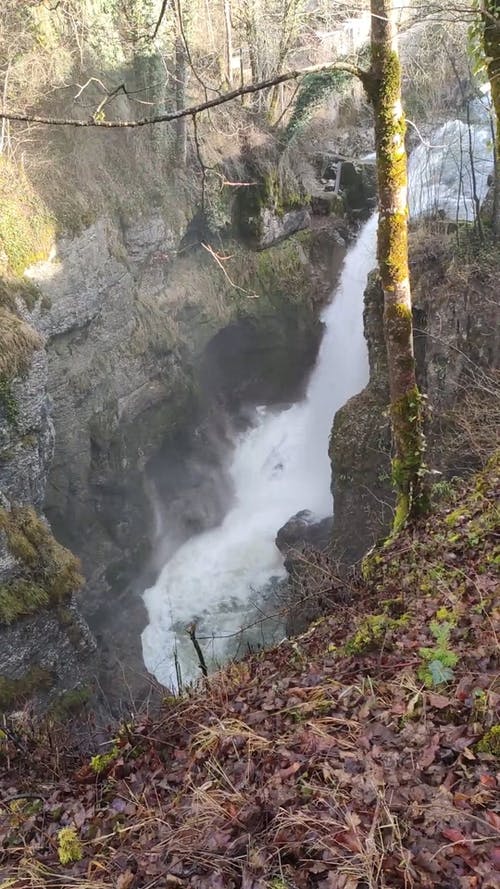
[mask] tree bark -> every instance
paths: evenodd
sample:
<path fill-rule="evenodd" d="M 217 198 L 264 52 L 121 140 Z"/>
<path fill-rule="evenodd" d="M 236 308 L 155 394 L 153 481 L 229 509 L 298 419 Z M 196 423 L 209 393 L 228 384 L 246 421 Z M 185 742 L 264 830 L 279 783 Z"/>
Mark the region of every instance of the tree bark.
<path fill-rule="evenodd" d="M 407 161 L 405 146 L 405 121 L 401 100 L 401 69 L 398 50 L 394 0 L 371 0 L 371 43 L 372 65 L 366 85 L 374 109 L 379 201 L 379 214 L 377 256 L 384 295 L 384 327 L 387 352 L 394 454 L 393 461 L 393 480 L 396 491 L 395 533 L 410 519 L 422 511 L 424 500 L 422 484 L 423 444 L 422 425 L 422 399 L 417 386 L 413 348 L 412 310 L 408 256 Z"/>
<path fill-rule="evenodd" d="M 178 111 L 186 107 L 186 92 L 188 76 L 188 68 L 187 57 L 182 35 L 178 35 L 175 44 L 175 71 L 176 85 L 175 89 L 176 97 L 176 108 Z M 176 122 L 176 143 L 175 148 L 176 160 L 179 166 L 185 167 L 187 155 L 187 117 L 179 117 Z"/>
<path fill-rule="evenodd" d="M 493 229 L 496 242 L 500 241 L 500 0 L 485 0 L 482 14 L 484 25 L 484 50 L 487 61 L 487 70 L 491 88 L 492 101 L 496 120 L 494 192 Z"/>
<path fill-rule="evenodd" d="M 226 55 L 226 76 L 229 90 L 231 89 L 233 84 L 232 70 L 233 52 L 232 27 L 231 6 L 231 0 L 224 0 L 224 14 L 226 37 L 225 45 Z"/>

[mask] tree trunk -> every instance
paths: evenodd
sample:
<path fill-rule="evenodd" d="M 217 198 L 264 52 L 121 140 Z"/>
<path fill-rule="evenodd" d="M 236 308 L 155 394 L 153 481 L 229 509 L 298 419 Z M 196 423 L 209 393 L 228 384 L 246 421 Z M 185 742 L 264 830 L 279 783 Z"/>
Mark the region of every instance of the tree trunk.
<path fill-rule="evenodd" d="M 491 87 L 492 100 L 496 122 L 495 157 L 494 204 L 493 219 L 493 228 L 496 241 L 500 241 L 500 0 L 485 0 L 483 7 L 484 37 L 484 50 L 487 61 L 487 69 Z"/>
<path fill-rule="evenodd" d="M 244 22 L 250 63 L 252 82 L 258 82 L 261 78 L 261 70 L 259 46 L 259 24 L 260 20 L 258 4 L 258 0 L 248 0 L 244 7 L 245 11 L 245 17 Z M 262 95 L 260 91 L 251 98 L 252 107 L 260 110 L 262 101 Z"/>
<path fill-rule="evenodd" d="M 396 490 L 395 533 L 410 518 L 421 512 L 424 504 L 422 484 L 423 441 L 422 428 L 422 399 L 417 386 L 413 348 L 412 310 L 408 258 L 407 160 L 405 148 L 405 122 L 401 101 L 401 70 L 398 52 L 394 0 L 371 0 L 371 43 L 372 63 L 366 86 L 374 109 L 379 201 L 378 244 L 377 253 L 381 280 L 384 293 L 384 327 L 387 351 L 394 453 L 393 462 L 393 480 Z"/>
<path fill-rule="evenodd" d="M 176 39 L 175 46 L 176 110 L 183 109 L 186 105 L 186 91 L 188 76 L 188 63 L 183 37 L 179 34 Z M 187 118 L 183 117 L 178 119 L 176 123 L 176 144 L 175 148 L 176 160 L 179 166 L 184 167 L 186 163 L 187 149 Z"/>
<path fill-rule="evenodd" d="M 233 52 L 232 29 L 231 4 L 231 0 L 224 0 L 224 14 L 226 37 L 225 47 L 226 53 L 226 73 L 228 88 L 232 90 L 233 81 L 232 72 Z"/>

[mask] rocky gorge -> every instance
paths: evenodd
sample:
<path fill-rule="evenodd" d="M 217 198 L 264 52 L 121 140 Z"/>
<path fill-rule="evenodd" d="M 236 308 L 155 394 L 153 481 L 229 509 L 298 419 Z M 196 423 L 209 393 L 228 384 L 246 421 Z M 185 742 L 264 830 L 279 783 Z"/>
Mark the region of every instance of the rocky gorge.
<path fill-rule="evenodd" d="M 21 263 L 15 269 L 8 243 L 4 252 L 5 283 L 2 310 L 28 337 L 30 354 L 19 373 L 7 362 L 2 370 L 0 487 L 2 491 L 2 600 L 8 601 L 21 580 L 27 594 L 14 617 L 2 608 L 4 706 L 39 685 L 53 694 L 72 690 L 97 669 L 105 672 L 123 658 L 137 675 L 143 670 L 138 635 L 145 618 L 137 580 L 155 571 L 155 560 L 166 557 L 165 545 L 157 549 L 159 530 L 167 525 L 170 552 L 194 531 L 218 523 L 229 495 L 223 462 L 229 428 L 245 420 L 240 411 L 244 404 L 288 401 L 299 393 L 322 337 L 319 311 L 330 290 L 360 208 L 339 202 L 336 214 L 313 216 L 310 198 L 297 178 L 294 193 L 263 173 L 262 184 L 244 191 L 248 225 L 237 189 L 228 189 L 222 222 L 202 214 L 190 190 L 167 187 L 160 201 L 153 196 L 134 213 L 123 197 L 124 180 L 119 175 L 114 198 L 103 202 L 71 232 L 56 201 L 49 211 L 34 186 L 27 184 L 18 206 L 26 229 L 14 235 L 27 241 Z M 58 592 L 53 601 L 31 595 L 28 584 L 42 583 L 57 561 L 48 542 L 35 543 L 37 558 L 15 549 L 4 527 L 16 515 L 22 528 L 25 509 L 34 509 L 49 540 L 51 528 L 57 540 L 80 559 L 86 584 Z M 40 220 L 28 218 L 34 208 L 54 221 L 54 234 L 40 246 Z M 102 166 L 111 178 L 109 155 L 102 155 Z M 217 256 L 221 249 L 231 257 L 223 266 Z M 101 667 L 96 667 L 96 642 L 97 633 Z"/>
<path fill-rule="evenodd" d="M 233 143 L 215 126 L 203 132 L 202 148 L 192 143 L 184 169 L 173 164 L 175 145 L 169 128 L 132 133 L 46 132 L 38 144 L 38 167 L 25 169 L 4 157 L 0 166 L 1 319 L 0 394 L 0 703 L 7 709 L 34 696 L 43 703 L 87 685 L 96 676 L 106 696 L 147 693 L 139 634 L 148 620 L 142 594 L 184 543 L 221 524 L 234 498 L 235 480 L 230 471 L 235 444 L 255 421 L 255 406 L 285 411 L 305 396 L 325 331 L 321 313 L 337 281 L 345 253 L 376 204 L 371 132 L 365 122 L 349 128 L 336 111 L 331 109 L 328 132 L 287 152 L 264 121 Z M 434 407 L 427 420 L 429 467 L 444 486 L 450 476 L 481 465 L 477 428 L 494 421 L 486 409 L 498 348 L 495 256 L 469 256 L 466 238 L 437 217 L 431 225 L 415 224 L 412 239 L 415 344 L 420 380 Z M 317 525 L 304 496 L 286 516 L 301 508 L 283 528 L 271 528 L 290 568 L 291 554 L 309 543 L 330 550 L 349 567 L 389 528 L 392 511 L 389 422 L 381 291 L 376 276 L 371 276 L 365 295 L 364 323 L 370 369 L 369 384 L 336 413 L 330 445 L 334 514 Z M 137 90 L 150 74 L 148 59 L 137 60 L 126 81 Z M 120 95 L 115 111 L 125 118 L 135 113 L 129 97 Z M 462 436 L 459 464 L 453 445 Z M 304 627 L 315 614 L 303 608 Z M 272 449 L 275 472 L 284 468 Z M 62 86 L 61 104 L 70 93 Z"/>

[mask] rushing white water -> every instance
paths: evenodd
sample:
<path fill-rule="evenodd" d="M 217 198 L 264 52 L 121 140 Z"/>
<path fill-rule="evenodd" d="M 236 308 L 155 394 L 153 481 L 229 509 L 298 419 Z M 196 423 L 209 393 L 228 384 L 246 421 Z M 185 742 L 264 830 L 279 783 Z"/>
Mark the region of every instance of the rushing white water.
<path fill-rule="evenodd" d="M 474 176 L 476 194 L 480 201 L 485 198 L 488 186 L 488 177 L 493 169 L 492 136 L 489 124 L 485 122 L 468 127 L 466 123 L 459 120 L 450 120 L 433 133 L 429 144 L 420 143 L 411 154 L 409 165 L 409 198 L 411 217 L 442 214 L 446 219 L 473 222 L 475 218 L 474 195 Z"/>
<path fill-rule="evenodd" d="M 188 540 L 165 565 L 155 585 L 143 594 L 150 621 L 142 636 L 145 665 L 164 685 L 175 686 L 173 651 L 177 648 L 184 680 L 197 673 L 192 653 L 184 644 L 186 624 L 196 619 L 200 636 L 212 632 L 218 635 L 239 630 L 253 593 L 265 587 L 271 578 L 285 575 L 283 559 L 274 542 L 278 529 L 299 510 L 308 509 L 321 518 L 331 513 L 330 477 L 331 471 L 328 455 L 328 442 L 334 414 L 351 396 L 361 390 L 368 380 L 368 357 L 363 332 L 363 294 L 368 273 L 375 266 L 375 241 L 376 219 L 374 215 L 365 225 L 345 258 L 339 285 L 322 318 L 326 326 L 316 365 L 311 377 L 305 400 L 283 411 L 257 408 L 254 426 L 243 433 L 236 443 L 230 470 L 235 490 L 235 502 L 220 525 Z"/>

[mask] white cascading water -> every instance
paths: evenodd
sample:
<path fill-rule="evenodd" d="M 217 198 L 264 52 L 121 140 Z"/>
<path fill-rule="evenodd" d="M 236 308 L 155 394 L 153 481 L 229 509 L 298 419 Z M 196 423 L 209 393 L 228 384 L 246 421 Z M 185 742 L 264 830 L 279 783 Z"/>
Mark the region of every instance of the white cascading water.
<path fill-rule="evenodd" d="M 235 491 L 235 502 L 221 524 L 188 540 L 165 565 L 156 584 L 143 594 L 150 622 L 141 636 L 146 667 L 165 685 L 175 686 L 174 649 L 178 651 L 184 680 L 196 675 L 197 670 L 192 651 L 185 644 L 185 626 L 196 618 L 199 635 L 224 635 L 238 630 L 253 594 L 265 587 L 271 578 L 286 576 L 282 556 L 274 543 L 277 531 L 298 510 L 309 509 L 318 519 L 332 513 L 332 501 L 330 491 L 331 468 L 328 456 L 328 443 L 334 414 L 349 398 L 364 387 L 368 379 L 368 357 L 363 332 L 363 294 L 368 274 L 375 264 L 375 242 L 376 220 L 374 215 L 364 226 L 344 261 L 340 282 L 333 299 L 321 316 L 326 328 L 315 369 L 312 373 L 305 400 L 284 410 L 257 409 L 254 426 L 242 434 L 236 442 L 230 471 Z"/>
<path fill-rule="evenodd" d="M 256 411 L 255 425 L 240 436 L 236 442 L 230 471 L 236 499 L 221 525 L 189 539 L 165 565 L 155 585 L 143 594 L 150 621 L 142 636 L 145 666 L 166 686 L 176 686 L 174 650 L 181 665 L 184 681 L 198 673 L 191 643 L 186 638 L 185 626 L 196 619 L 199 636 L 222 635 L 238 632 L 254 595 L 265 588 L 271 579 L 285 576 L 284 561 L 274 542 L 278 529 L 299 510 L 309 509 L 318 519 L 332 513 L 328 443 L 334 413 L 353 395 L 362 389 L 368 380 L 367 349 L 363 333 L 363 295 L 368 274 L 375 264 L 376 215 L 363 226 L 357 240 L 345 258 L 340 283 L 322 316 L 326 329 L 305 400 L 285 410 L 274 411 L 261 408 Z M 431 148 L 421 143 L 411 155 L 409 167 L 411 216 L 443 213 L 446 219 L 474 220 L 473 191 L 468 127 L 458 120 L 445 123 L 431 137 Z M 483 201 L 487 190 L 487 179 L 493 167 L 490 130 L 484 120 L 471 128 L 477 196 Z M 214 642 L 209 651 L 218 658 L 224 657 L 224 642 Z"/>
<path fill-rule="evenodd" d="M 491 128 L 487 122 L 471 125 L 470 130 L 467 124 L 459 120 L 450 120 L 433 133 L 430 145 L 421 142 L 411 154 L 409 165 L 409 203 L 412 218 L 432 214 L 441 215 L 448 220 L 473 222 L 475 218 L 474 190 L 481 202 L 486 197 L 489 176 L 493 167 Z M 472 166 L 471 153 L 474 160 Z"/>

